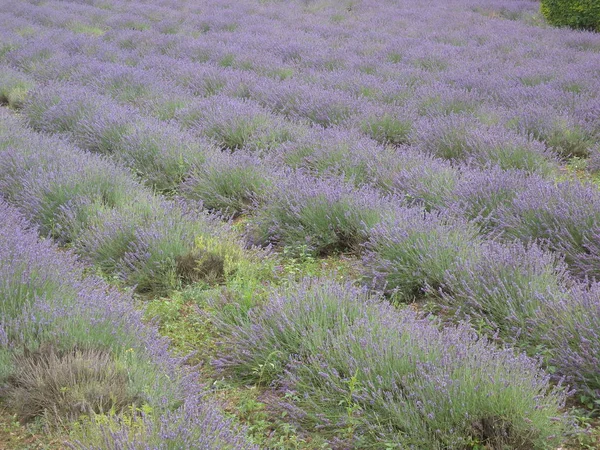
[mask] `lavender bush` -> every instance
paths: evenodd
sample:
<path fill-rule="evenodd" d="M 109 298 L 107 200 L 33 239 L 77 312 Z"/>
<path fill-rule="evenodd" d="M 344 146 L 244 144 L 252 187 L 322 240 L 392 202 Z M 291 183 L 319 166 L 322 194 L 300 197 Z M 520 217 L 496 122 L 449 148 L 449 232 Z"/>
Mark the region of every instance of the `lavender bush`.
<path fill-rule="evenodd" d="M 597 243 L 600 197 L 595 187 L 577 182 L 564 182 L 556 184 L 539 181 L 528 185 L 526 189 L 519 193 L 510 204 L 500 208 L 498 215 L 499 226 L 505 237 L 517 238 L 525 242 L 536 240 L 542 241 L 546 247 L 563 255 L 572 272 L 582 278 L 588 277 L 592 279 L 598 277 L 598 248 Z"/>
<path fill-rule="evenodd" d="M 236 217 L 253 209 L 270 188 L 274 175 L 269 173 L 267 165 L 260 159 L 250 153 L 239 151 L 232 154 L 225 152 L 213 155 L 203 164 L 194 167 L 186 180 L 181 187 L 181 195 L 188 199 L 200 200 L 205 208 L 219 212 L 226 216 Z"/>
<path fill-rule="evenodd" d="M 275 164 L 288 166 L 295 169 L 301 169 L 316 176 L 324 176 L 331 175 L 342 176 L 356 185 L 371 183 L 375 175 L 369 166 L 380 161 L 384 164 L 392 159 L 388 150 L 377 145 L 375 141 L 367 138 L 357 131 L 346 129 L 342 127 L 332 127 L 328 128 L 314 127 L 309 132 L 295 141 L 286 143 L 282 146 L 281 150 L 273 159 Z"/>
<path fill-rule="evenodd" d="M 0 74 L 0 104 L 6 104 L 12 108 L 20 108 L 28 92 L 34 85 L 33 81 L 27 75 L 15 70 L 3 68 Z"/>
<path fill-rule="evenodd" d="M 515 342 L 523 348 L 532 349 L 544 342 L 544 337 L 552 326 L 551 321 L 540 320 L 552 315 L 556 304 L 570 301 L 568 287 L 574 284 L 565 267 L 555 255 L 544 251 L 535 245 L 524 247 L 520 242 L 504 245 L 492 241 L 485 244 L 478 259 L 463 259 L 457 265 L 458 269 L 447 271 L 444 277 L 442 292 L 443 301 L 449 309 L 487 329 L 489 333 L 499 332 L 502 339 L 507 342 Z"/>
<path fill-rule="evenodd" d="M 568 116 L 564 117 L 553 115 L 549 115 L 547 111 L 544 107 L 531 107 L 527 109 L 519 111 L 519 115 L 509 120 L 509 127 L 516 129 L 522 134 L 531 138 L 544 142 L 547 148 L 564 158 L 575 157 L 587 157 L 594 142 L 593 137 L 581 126 L 577 124 L 574 118 Z"/>
<path fill-rule="evenodd" d="M 267 150 L 275 148 L 284 142 L 292 140 L 294 135 L 293 128 L 266 111 L 256 104 L 248 100 L 238 100 L 219 96 L 215 96 L 198 103 L 180 112 L 178 119 L 187 127 L 192 129 L 213 140 L 222 148 L 226 150 L 235 150 L 245 147 L 258 150 Z"/>
<path fill-rule="evenodd" d="M 524 448 L 544 448 L 557 437 L 565 425 L 559 411 L 565 396 L 562 390 L 550 387 L 548 378 L 533 360 L 509 350 L 499 350 L 463 325 L 441 331 L 430 320 L 417 318 L 410 310 L 398 311 L 357 289 L 324 281 L 306 281 L 297 288 L 274 293 L 268 303 L 236 321 L 224 320 L 220 325 L 225 334 L 220 358 L 214 364 L 242 380 L 260 383 L 274 383 L 286 392 L 286 399 L 281 406 L 300 425 L 317 428 L 328 435 L 334 445 L 343 447 L 384 446 L 444 448 L 461 448 L 475 444 Z"/>
<path fill-rule="evenodd" d="M 115 159 L 120 163 L 130 168 L 149 186 L 164 193 L 170 193 L 178 190 L 182 182 L 188 178 L 193 168 L 202 167 L 207 159 L 219 151 L 211 143 L 190 135 L 181 131 L 178 126 L 150 119 L 142 119 L 129 129 L 115 144 L 113 148 Z"/>
<path fill-rule="evenodd" d="M 484 233 L 491 233 L 499 228 L 499 212 L 502 207 L 510 207 L 512 202 L 529 184 L 544 183 L 542 179 L 521 171 L 507 171 L 497 168 L 492 168 L 488 170 L 467 170 L 462 172 L 454 187 L 445 198 L 445 207 L 454 214 L 476 223 Z"/>
<path fill-rule="evenodd" d="M 545 147 L 518 136 L 511 136 L 505 128 L 487 126 L 477 122 L 467 116 L 451 115 L 447 117 L 433 119 L 417 128 L 417 139 L 423 151 L 445 159 L 456 161 L 464 161 L 480 167 L 496 165 L 504 169 L 520 169 L 530 172 L 547 173 L 552 170 L 552 156 L 546 153 Z"/>
<path fill-rule="evenodd" d="M 355 188 L 338 178 L 319 180 L 299 172 L 289 172 L 274 182 L 273 187 L 264 197 L 264 205 L 257 212 L 249 224 L 248 239 L 250 243 L 260 245 L 272 244 L 295 247 L 307 246 L 308 250 L 319 255 L 325 255 L 337 252 L 360 251 L 360 245 L 366 241 L 371 228 L 394 209 L 393 203 L 368 187 Z"/>
<path fill-rule="evenodd" d="M 444 208 L 449 201 L 457 183 L 461 178 L 461 172 L 451 164 L 441 159 L 415 151 L 409 148 L 401 148 L 394 152 L 383 155 L 379 160 L 372 157 L 369 166 L 376 184 L 385 192 L 391 193 L 405 200 L 408 204 L 422 206 L 428 210 Z"/>
<path fill-rule="evenodd" d="M 364 281 L 375 289 L 392 294 L 400 301 L 408 301 L 421 298 L 428 292 L 434 291 L 442 285 L 446 271 L 457 270 L 464 260 L 477 259 L 481 251 L 479 238 L 475 229 L 465 222 L 452 220 L 438 213 L 428 213 L 418 207 L 399 209 L 394 220 L 383 221 L 371 229 L 369 239 L 366 245 L 366 252 L 363 257 Z"/>
<path fill-rule="evenodd" d="M 553 350 L 550 364 L 555 365 L 558 376 L 565 376 L 581 395 L 595 402 L 600 398 L 600 375 L 598 371 L 598 360 L 600 353 L 598 330 L 598 323 L 600 316 L 599 287 L 596 282 L 590 288 L 577 286 L 569 292 L 566 299 L 555 303 L 547 315 L 537 318 L 536 323 L 540 324 L 545 321 L 547 332 L 545 338 L 546 345 Z"/>

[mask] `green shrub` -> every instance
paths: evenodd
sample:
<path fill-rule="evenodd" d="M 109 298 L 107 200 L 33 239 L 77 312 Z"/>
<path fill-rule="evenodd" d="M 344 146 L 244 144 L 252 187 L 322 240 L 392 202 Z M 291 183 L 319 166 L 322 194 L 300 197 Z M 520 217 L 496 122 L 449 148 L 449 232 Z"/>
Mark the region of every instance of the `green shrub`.
<path fill-rule="evenodd" d="M 237 382 L 258 384 L 278 388 L 286 394 L 279 404 L 287 421 L 303 430 L 316 431 L 335 448 L 376 449 L 507 449 L 520 450 L 556 448 L 569 425 L 559 411 L 564 401 L 564 392 L 550 387 L 548 377 L 539 367 L 539 363 L 509 349 L 500 349 L 490 342 L 480 338 L 465 324 L 440 330 L 440 323 L 429 318 L 420 318 L 409 308 L 399 310 L 362 290 L 323 279 L 307 279 L 296 285 L 273 292 L 263 306 L 238 314 L 236 322 L 223 315 L 218 303 L 214 305 L 218 312 L 214 324 L 225 333 L 218 347 L 220 356 L 212 362 L 216 369 L 233 376 Z"/>
<path fill-rule="evenodd" d="M 340 252 L 352 252 L 359 253 L 362 249 L 362 244 L 367 240 L 369 231 L 386 214 L 393 208 L 393 203 L 379 195 L 377 191 L 369 187 L 357 188 L 338 178 L 316 179 L 298 172 L 275 182 L 272 189 L 265 195 L 264 204 L 251 219 L 246 237 L 251 245 L 265 246 L 272 245 L 283 247 L 300 248 L 305 245 L 311 254 L 319 256 L 327 256 Z"/>
<path fill-rule="evenodd" d="M 541 11 L 550 24 L 558 26 L 567 26 L 572 28 L 583 29 L 600 32 L 600 3 L 596 0 L 542 0 Z"/>
<path fill-rule="evenodd" d="M 231 155 L 226 152 L 213 156 L 203 164 L 196 166 L 190 173 L 189 177 L 182 186 L 181 192 L 184 197 L 192 199 L 201 200 L 206 209 L 220 212 L 228 216 L 237 217 L 253 207 L 253 202 L 261 197 L 270 184 L 267 168 L 262 165 L 261 160 L 239 151 Z"/>
<path fill-rule="evenodd" d="M 28 75 L 19 72 L 15 70 L 3 68 L 0 72 L 0 104 L 5 104 L 12 108 L 17 109 L 21 107 L 26 98 L 29 91 L 33 88 L 35 84 Z"/>
<path fill-rule="evenodd" d="M 454 222 L 438 214 L 428 214 L 416 208 L 406 208 L 398 211 L 395 221 L 384 221 L 370 229 L 370 237 L 365 246 L 367 251 L 363 258 L 364 268 L 364 281 L 373 288 L 391 295 L 395 301 L 409 302 L 421 299 L 431 293 L 436 293 L 441 286 L 447 271 L 459 270 L 457 265 L 463 258 L 468 261 L 477 260 L 479 251 L 479 240 L 475 229 L 465 222 Z"/>
<path fill-rule="evenodd" d="M 412 124 L 407 119 L 397 118 L 390 114 L 385 114 L 380 117 L 370 117 L 364 120 L 361 124 L 361 130 L 370 137 L 382 144 L 402 145 L 410 142 L 409 138 L 412 128 Z"/>

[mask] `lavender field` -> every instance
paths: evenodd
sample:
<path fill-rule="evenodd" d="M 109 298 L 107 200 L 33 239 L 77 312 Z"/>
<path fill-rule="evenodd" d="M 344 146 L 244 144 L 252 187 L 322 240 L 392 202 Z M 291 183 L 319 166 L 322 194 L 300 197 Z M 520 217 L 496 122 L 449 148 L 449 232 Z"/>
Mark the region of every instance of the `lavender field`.
<path fill-rule="evenodd" d="M 600 448 L 600 34 L 547 25 L 537 0 L 0 0 L 0 449 L 332 449 L 507 450 Z M 2 417 L 9 417 L 18 431 L 9 433 Z"/>

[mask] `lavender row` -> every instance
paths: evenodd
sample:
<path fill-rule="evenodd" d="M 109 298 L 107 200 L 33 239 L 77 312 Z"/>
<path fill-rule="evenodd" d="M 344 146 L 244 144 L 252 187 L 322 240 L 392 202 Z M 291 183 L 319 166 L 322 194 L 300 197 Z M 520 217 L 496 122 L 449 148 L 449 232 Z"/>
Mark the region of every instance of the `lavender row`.
<path fill-rule="evenodd" d="M 572 138 L 576 140 L 572 143 L 576 146 L 580 146 L 583 145 L 581 152 L 582 151 L 586 151 L 587 147 L 589 143 L 589 138 L 586 142 L 586 139 L 585 139 L 579 143 L 578 139 L 583 136 L 578 136 L 582 133 L 579 133 L 576 129 L 575 132 L 570 134 L 569 140 L 570 139 Z M 556 139 L 561 139 L 559 135 L 552 134 L 552 140 L 556 142 Z M 556 131 L 560 134 L 561 130 L 559 129 L 560 130 L 551 131 L 553 134 Z M 573 153 L 568 148 L 564 151 L 570 152 L 568 153 Z M 538 132 L 534 132 L 534 134 L 538 134 L 539 135 L 543 134 L 542 132 L 536 133 Z M 292 104 L 295 102 L 287 102 L 287 104 Z M 302 104 L 306 104 L 305 100 L 304 102 L 303 100 Z M 566 129 L 562 131 L 568 131 L 568 129 Z M 537 111 L 538 115 L 539 117 L 539 111 Z M 551 123 L 550 126 L 554 126 Z M 367 124 L 368 126 L 368 122 L 367 120 Z M 526 132 L 529 133 L 529 131 Z M 174 65 L 176 64 L 171 64 Z M 569 143 L 565 144 L 566 145 Z"/>
<path fill-rule="evenodd" d="M 433 229 L 441 226 L 443 236 L 456 235 L 450 239 L 449 255 L 458 256 L 458 248 L 472 247 L 474 243 L 493 238 L 509 244 L 517 240 L 524 244 L 535 243 L 565 262 L 571 275 L 581 280 L 599 281 L 600 252 L 595 244 L 600 228 L 600 194 L 594 186 L 572 181 L 558 183 L 520 171 L 456 169 L 435 159 L 427 159 L 410 152 L 394 152 L 399 168 L 379 163 L 374 156 L 369 163 L 378 168 L 374 171 L 365 160 L 357 173 L 380 185 L 355 187 L 335 170 L 341 163 L 334 164 L 317 178 L 303 166 L 294 171 L 275 173 L 264 169 L 260 162 L 245 165 L 230 186 L 242 186 L 253 193 L 246 198 L 253 200 L 249 236 L 251 242 L 260 244 L 307 245 L 322 254 L 338 251 L 352 251 L 363 255 L 365 248 L 361 245 L 368 241 L 367 250 L 384 264 L 397 265 L 385 255 L 385 249 L 396 237 L 386 237 L 390 232 L 397 236 L 414 231 L 435 242 Z M 233 173 L 230 164 L 235 164 L 236 158 L 232 158 L 222 167 L 223 173 Z M 429 252 L 423 246 L 420 251 L 414 250 L 416 257 L 424 259 Z M 417 242 L 409 240 L 403 246 L 417 248 Z M 191 178 L 189 189 L 200 185 Z M 364 264 L 375 268 L 369 256 Z M 409 266 L 406 273 L 411 274 L 415 271 Z M 387 277 L 383 277 L 386 284 L 391 283 Z M 378 242 L 388 242 L 383 248 Z M 432 273 L 429 267 L 423 273 Z"/>
<path fill-rule="evenodd" d="M 188 277 L 180 262 L 188 259 L 201 261 L 204 249 L 195 246 L 198 237 L 223 234 L 222 227 L 204 214 L 188 211 L 175 203 L 161 200 L 132 179 L 132 175 L 101 156 L 85 153 L 61 139 L 37 134 L 26 128 L 20 120 L 2 112 L 0 117 L 2 133 L 0 140 L 0 191 L 7 200 L 18 207 L 28 219 L 40 227 L 40 232 L 74 248 L 76 252 L 107 275 L 117 277 L 130 286 L 135 286 L 140 291 L 162 292 L 196 280 Z"/>
<path fill-rule="evenodd" d="M 251 237 L 251 241 L 263 244 L 277 240 L 286 245 L 294 245 L 311 235 L 316 238 L 328 228 L 332 237 L 323 239 L 335 239 L 343 233 L 354 233 L 364 236 L 360 238 L 347 237 L 341 239 L 355 239 L 359 243 L 380 214 L 373 206 L 370 223 L 363 224 L 361 216 L 351 219 L 350 230 L 335 230 L 341 226 L 334 223 L 337 219 L 343 219 L 344 211 L 356 202 L 352 195 L 356 189 L 334 180 L 315 184 L 317 188 L 305 193 L 298 207 L 303 208 L 302 202 L 311 202 L 310 197 L 318 198 L 321 192 L 329 188 L 335 198 L 341 195 L 345 198 L 339 217 L 323 217 L 323 229 L 302 230 L 302 226 L 292 234 L 294 211 L 285 211 L 290 206 L 285 204 L 286 192 L 296 188 L 287 180 L 288 174 L 268 173 L 260 162 L 248 155 L 245 162 L 243 152 L 238 152 L 234 155 L 220 154 L 203 163 L 196 162 L 189 178 L 183 186 L 182 193 L 190 198 L 197 198 L 206 202 L 209 207 L 219 207 L 234 213 L 242 212 L 246 207 L 261 208 L 266 205 L 260 216 L 253 220 L 259 233 L 267 233 L 262 237 Z M 60 133 L 68 133 L 69 138 L 86 148 L 103 153 L 123 154 L 121 141 L 126 140 L 119 132 L 127 128 L 119 118 L 132 117 L 126 114 L 107 114 L 107 108 L 96 109 L 103 99 L 82 91 L 74 95 L 66 87 L 43 92 L 26 102 L 23 111 L 30 124 L 40 131 Z M 292 214 L 288 221 L 290 235 L 281 240 L 271 235 L 277 232 L 266 222 L 279 219 L 273 216 L 277 202 L 283 209 L 282 214 Z M 316 246 L 331 248 L 316 250 L 320 252 L 349 249 L 349 243 L 334 244 L 321 243 Z M 366 188 L 365 205 L 380 196 L 374 191 Z M 134 145 L 135 150 L 152 160 L 152 155 L 145 149 Z M 312 184 L 316 181 L 312 177 L 300 176 L 302 183 Z M 63 100 L 56 104 L 56 97 L 49 92 L 62 94 Z M 324 206 L 329 205 L 340 200 L 325 200 Z M 304 223 L 308 226 L 311 218 L 304 218 Z M 106 120 L 102 120 L 102 114 L 107 115 Z M 209 189 L 216 188 L 216 192 Z"/>
<path fill-rule="evenodd" d="M 158 335 L 157 331 L 143 322 L 141 313 L 134 309 L 132 295 L 123 293 L 92 276 L 84 276 L 86 269 L 71 251 L 61 251 L 48 240 L 39 240 L 37 233 L 17 210 L 0 200 L 0 294 L 5 300 L 0 307 L 0 358 L 2 362 L 0 373 L 4 384 L 3 394 L 24 421 L 45 417 L 49 426 L 79 420 L 80 426 L 71 439 L 70 448 L 90 449 L 111 448 L 197 448 L 232 449 L 253 448 L 231 422 L 224 419 L 215 404 L 211 403 L 193 371 L 183 366 L 183 360 L 173 357 L 168 350 L 168 342 Z"/>
<path fill-rule="evenodd" d="M 555 369 L 555 376 L 564 377 L 581 394 L 596 398 L 600 395 L 600 381 L 597 362 L 600 355 L 600 338 L 597 331 L 600 318 L 600 302 L 598 282 L 590 286 L 576 281 L 569 275 L 563 262 L 553 254 L 544 251 L 535 245 L 524 246 L 518 243 L 502 245 L 492 242 L 484 245 L 478 258 L 459 257 L 454 266 L 445 273 L 437 291 L 449 311 L 454 311 L 461 318 L 467 318 L 490 333 L 498 333 L 502 340 L 525 349 L 532 354 L 543 353 L 547 364 Z"/>
<path fill-rule="evenodd" d="M 150 39 L 166 34 L 159 27 L 153 28 L 152 22 L 157 22 L 151 11 L 156 5 L 144 5 L 143 11 L 138 5 L 133 4 L 128 8 L 124 8 L 120 5 L 114 3 L 107 8 L 111 13 L 107 13 L 106 4 L 104 10 L 81 5 L 81 7 L 94 11 L 96 21 L 103 22 L 101 16 L 105 16 L 104 20 L 113 19 L 113 23 L 105 25 L 104 32 L 120 28 L 124 31 L 129 30 L 130 35 L 136 35 L 140 37 L 147 37 L 148 41 L 141 39 L 137 42 L 145 50 L 162 49 L 161 42 L 153 42 L 154 45 L 148 45 Z M 292 34 L 286 39 L 280 39 L 284 44 L 279 46 L 278 51 L 265 54 L 264 56 L 283 61 L 291 62 L 291 66 L 298 65 L 293 63 L 297 60 L 302 60 L 307 57 L 317 59 L 321 55 L 313 49 L 323 47 L 312 45 L 316 42 L 308 40 L 302 44 L 289 42 L 289 38 L 298 32 L 297 10 L 293 10 L 300 5 L 294 5 L 284 11 L 278 11 L 279 15 L 278 19 L 283 22 L 294 21 L 296 26 L 273 27 L 274 32 L 282 34 Z M 217 38 L 232 46 L 236 39 L 236 32 L 240 34 L 245 32 L 244 26 L 245 24 L 249 32 L 258 20 L 264 20 L 264 14 L 270 11 L 256 11 L 255 15 L 247 14 L 247 5 L 240 5 L 239 9 L 226 11 L 221 8 L 214 8 L 212 12 L 202 11 L 203 15 L 187 14 L 181 24 L 185 28 L 186 22 L 191 23 L 198 19 L 209 23 L 211 19 L 218 21 L 217 16 L 222 14 L 222 19 L 236 20 L 242 17 L 246 18 L 236 29 L 222 34 L 216 26 L 204 35 L 205 40 Z M 565 31 L 555 32 L 521 26 L 505 21 L 495 21 L 495 25 L 499 28 L 506 27 L 519 33 L 530 33 L 529 38 L 538 44 L 542 39 L 551 40 L 554 46 L 566 51 L 594 51 L 594 35 L 585 35 Z M 64 5 L 59 2 L 51 2 L 43 8 L 36 5 L 12 5 L 13 14 L 17 14 L 23 22 L 28 18 L 38 24 L 51 25 L 54 17 L 62 23 L 53 24 L 60 27 L 69 27 L 75 20 L 69 21 L 68 11 L 64 9 Z M 413 44 L 418 43 L 418 39 L 409 40 L 396 34 L 392 35 L 387 35 L 396 24 L 385 24 L 379 28 L 379 33 L 372 33 L 357 47 L 354 41 L 355 50 L 349 54 L 360 53 L 362 46 L 367 46 L 380 37 L 387 37 L 389 41 L 394 38 L 405 44 L 409 43 Z M 188 29 L 182 30 L 174 36 L 162 36 L 171 39 L 171 44 L 175 46 L 181 45 L 184 50 L 190 50 L 191 39 L 195 37 L 193 31 Z M 498 53 L 499 42 L 486 39 L 482 36 L 477 36 L 480 30 L 476 30 L 467 38 L 463 35 L 463 39 L 475 42 L 479 38 L 479 47 L 487 44 Z M 419 9 L 420 14 L 411 16 L 417 18 L 418 22 L 431 22 L 432 17 L 435 17 L 435 12 L 429 4 L 425 10 Z M 330 35 L 321 36 L 317 34 L 311 38 L 322 42 L 326 39 L 335 36 L 345 37 L 348 41 L 349 35 L 342 33 L 339 26 L 332 25 Z M 136 29 L 135 25 L 122 19 L 114 19 L 120 15 L 129 15 L 133 22 L 136 16 L 142 21 L 147 21 L 146 30 Z M 271 37 L 248 33 L 245 37 L 249 43 L 262 44 Z M 490 21 L 469 13 L 463 20 L 473 20 L 474 17 L 482 20 L 475 21 L 477 26 L 489 25 Z M 438 43 L 441 48 L 448 49 L 449 47 L 444 40 L 436 37 L 437 39 L 425 39 L 426 44 Z M 456 1 L 451 12 L 457 14 L 463 13 L 466 5 Z M 507 41 L 519 42 L 519 36 L 505 34 L 501 37 Z M 547 58 L 552 53 L 540 51 L 537 55 L 524 55 L 534 58 Z M 420 28 L 421 37 L 429 35 L 428 30 L 422 28 L 422 23 L 414 23 L 415 28 Z M 347 45 L 340 48 L 337 52 L 342 58 L 348 55 Z M 304 25 L 318 25 L 318 21 L 326 18 L 316 14 L 311 18 L 316 22 Z M 364 55 L 374 60 L 385 60 L 380 53 L 372 55 Z M 174 51 L 175 55 L 180 59 L 190 55 L 183 52 Z M 12 28 L 17 28 L 24 23 L 14 23 L 14 16 L 9 16 L 13 21 Z M 475 52 L 485 54 L 488 48 L 476 48 Z M 369 27 L 364 27 L 353 31 L 356 33 L 364 33 Z M 206 48 L 203 42 L 196 42 L 195 45 L 201 48 Z M 168 16 L 179 15 L 175 7 Z M 403 9 L 412 9 L 415 5 L 403 5 Z M 379 51 L 390 52 L 390 47 L 384 47 Z M 296 56 L 294 58 L 293 51 L 284 47 L 294 47 Z M 373 19 L 384 11 L 375 11 Z M 388 69 L 393 66 L 383 64 L 384 69 Z M 85 13 L 80 13 L 79 18 L 85 18 Z M 356 67 L 342 67 L 346 69 L 356 69 Z M 257 50 L 252 44 L 250 51 Z M 80 33 L 82 38 L 86 36 L 86 33 Z M 109 44 L 113 39 L 105 39 Z M 139 31 L 146 31 L 149 33 L 139 33 Z M 180 9 L 182 5 L 171 5 L 176 6 Z M 273 4 L 268 6 L 273 9 Z M 269 22 L 274 22 L 272 17 Z M 454 31 L 451 26 L 449 31 Z M 563 40 L 566 35 L 568 40 Z M 517 48 L 514 53 L 521 49 Z M 272 42 L 270 48 L 274 47 Z M 305 33 L 305 37 L 310 37 Z M 501 38 L 496 39 L 501 42 Z"/>
<path fill-rule="evenodd" d="M 217 151 L 214 145 L 184 132 L 176 125 L 141 117 L 134 108 L 116 105 L 107 99 L 88 90 L 73 85 L 55 84 L 31 91 L 20 97 L 22 109 L 29 125 L 38 131 L 61 134 L 80 147 L 93 152 L 111 156 L 120 164 L 130 169 L 154 189 L 164 192 L 171 192 L 181 183 L 193 166 L 198 166 Z M 13 97 L 22 93 L 21 86 L 34 84 L 29 77 L 17 71 L 3 70 L 0 82 L 6 93 L 6 97 Z M 14 106 L 14 100 L 8 104 Z"/>
<path fill-rule="evenodd" d="M 582 219 L 571 212 L 562 217 L 562 224 L 555 215 L 553 220 L 540 214 L 541 220 L 536 223 L 534 213 L 523 218 L 521 229 L 542 223 L 541 230 L 553 223 L 553 232 L 568 234 L 533 243 L 527 238 L 525 242 L 497 239 L 485 240 L 473 222 L 462 221 L 448 213 L 422 211 L 412 208 L 395 208 L 393 215 L 382 217 L 369 231 L 362 244 L 364 248 L 362 259 L 363 281 L 373 289 L 384 293 L 393 300 L 403 302 L 426 299 L 435 302 L 448 318 L 467 319 L 485 334 L 496 336 L 501 341 L 521 348 L 533 355 L 543 351 L 546 365 L 553 367 L 556 378 L 564 377 L 580 393 L 597 399 L 600 395 L 600 380 L 597 362 L 600 355 L 600 336 L 597 332 L 600 315 L 599 285 L 589 270 L 598 264 L 589 262 L 593 255 L 582 251 L 579 258 L 588 262 L 587 272 L 581 273 L 568 257 L 554 251 L 553 245 L 574 245 L 574 241 L 566 238 L 582 236 L 574 221 Z M 584 194 L 598 196 L 597 189 L 575 185 L 573 191 L 585 199 Z M 546 212 L 556 205 L 540 202 L 539 211 Z M 504 233 L 519 232 L 518 228 L 512 227 Z"/>
<path fill-rule="evenodd" d="M 283 144 L 284 151 L 262 161 L 241 155 L 221 156 L 214 150 L 200 151 L 192 138 L 184 136 L 177 141 L 178 129 L 155 126 L 153 140 L 148 122 L 139 121 L 137 126 L 130 125 L 133 115 L 121 108 L 102 107 L 102 97 L 64 86 L 41 92 L 26 103 L 24 113 L 35 128 L 42 131 L 68 132 L 71 138 L 84 147 L 106 153 L 113 152 L 122 159 L 138 158 L 129 164 L 154 181 L 153 186 L 175 187 L 186 177 L 183 193 L 189 197 L 205 201 L 210 208 L 218 208 L 231 214 L 238 214 L 252 207 L 259 209 L 264 202 L 275 204 L 286 198 L 285 176 L 270 168 L 282 162 L 310 171 L 316 175 L 328 175 L 337 171 L 358 184 L 369 182 L 377 184 L 386 192 L 427 206 L 458 211 L 463 217 L 482 221 L 487 231 L 503 233 L 504 237 L 516 237 L 524 242 L 537 241 L 564 256 L 574 274 L 581 277 L 596 278 L 599 255 L 593 243 L 600 209 L 593 206 L 599 201 L 594 189 L 571 182 L 554 187 L 553 183 L 534 176 L 526 177 L 517 172 L 457 170 L 439 159 L 423 157 L 418 151 L 385 150 L 366 139 L 351 140 L 344 132 L 317 131 L 294 143 Z M 448 151 L 463 152 L 470 146 L 478 146 L 476 133 L 470 139 L 466 132 L 448 137 L 439 125 L 424 133 L 438 153 L 447 145 Z M 252 127 L 245 128 L 244 122 L 232 121 L 229 125 L 229 148 L 238 148 L 233 137 L 239 137 L 239 147 L 244 147 L 244 139 L 251 135 Z M 216 125 L 227 128 L 227 122 L 214 110 L 209 109 L 200 120 L 209 120 Z M 279 220 L 274 211 L 267 208 L 256 219 L 257 224 Z M 521 152 L 511 156 L 516 163 L 528 164 Z M 530 167 L 539 168 L 542 161 L 530 161 Z M 260 115 L 248 113 L 248 120 L 255 121 Z M 493 159 L 488 155 L 482 160 L 493 164 Z M 210 174 L 230 174 L 216 178 Z M 301 238 L 291 238 L 287 241 L 298 242 Z M 553 198 L 551 207 L 547 207 L 549 198 Z M 342 153 L 336 155 L 336 144 Z M 318 141 L 318 136 L 330 139 Z M 271 136 L 272 128 L 265 128 Z"/>
<path fill-rule="evenodd" d="M 323 280 L 305 280 L 300 286 L 273 293 L 265 306 L 251 310 L 248 316 L 236 321 L 224 316 L 218 324 L 225 331 L 220 358 L 214 362 L 217 368 L 244 381 L 275 387 L 286 395 L 275 407 L 286 412 L 294 423 L 309 429 L 317 429 L 339 448 L 387 447 L 416 448 L 462 448 L 476 442 L 486 446 L 506 445 L 516 449 L 543 448 L 560 443 L 562 434 L 569 428 L 568 420 L 559 413 L 565 399 L 565 390 L 551 386 L 549 378 L 535 361 L 508 349 L 500 349 L 475 334 L 468 326 L 447 327 L 440 331 L 435 322 L 417 317 L 409 308 L 400 311 L 360 290 Z"/>

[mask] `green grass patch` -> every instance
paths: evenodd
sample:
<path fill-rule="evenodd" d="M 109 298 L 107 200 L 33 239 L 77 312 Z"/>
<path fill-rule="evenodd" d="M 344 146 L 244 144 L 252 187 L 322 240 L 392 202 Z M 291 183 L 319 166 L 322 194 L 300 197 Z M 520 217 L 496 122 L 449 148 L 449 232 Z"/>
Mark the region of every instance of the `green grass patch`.
<path fill-rule="evenodd" d="M 99 27 L 91 25 L 77 22 L 71 24 L 68 28 L 72 31 L 78 34 L 84 34 L 94 36 L 102 36 L 106 31 Z"/>

